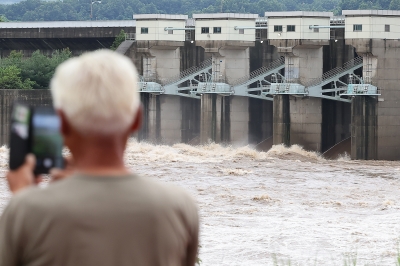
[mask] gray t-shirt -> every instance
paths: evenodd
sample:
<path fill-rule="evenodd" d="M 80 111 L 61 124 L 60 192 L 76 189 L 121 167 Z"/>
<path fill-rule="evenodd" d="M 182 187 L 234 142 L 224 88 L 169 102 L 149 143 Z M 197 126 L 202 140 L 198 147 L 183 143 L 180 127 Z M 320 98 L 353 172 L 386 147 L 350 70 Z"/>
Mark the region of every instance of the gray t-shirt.
<path fill-rule="evenodd" d="M 196 205 L 190 196 L 179 188 L 150 181 L 134 175 L 115 177 L 105 177 L 77 175 L 51 184 L 46 188 L 31 188 L 18 193 L 13 197 L 0 218 L 0 266 L 28 265 L 33 266 L 129 266 L 133 265 L 144 266 L 164 266 L 194 265 L 197 253 L 199 221 Z"/>

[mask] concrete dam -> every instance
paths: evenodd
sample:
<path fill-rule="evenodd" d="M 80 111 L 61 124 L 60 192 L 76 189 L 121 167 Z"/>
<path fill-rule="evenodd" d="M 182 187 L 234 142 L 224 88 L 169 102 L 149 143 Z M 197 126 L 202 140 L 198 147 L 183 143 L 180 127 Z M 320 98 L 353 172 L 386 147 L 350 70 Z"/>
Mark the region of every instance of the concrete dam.
<path fill-rule="evenodd" d="M 131 58 L 138 69 L 140 75 L 138 84 L 144 109 L 144 124 L 137 136 L 139 140 L 165 144 L 179 143 L 202 144 L 210 141 L 235 145 L 256 145 L 265 149 L 273 144 L 300 145 L 309 150 L 324 152 L 339 143 L 347 143 L 352 159 L 400 160 L 400 118 L 400 108 L 398 102 L 400 98 L 398 69 L 400 65 L 399 44 L 400 11 L 390 11 L 364 10 L 360 11 L 344 10 L 341 16 L 335 18 L 331 12 L 266 12 L 264 18 L 257 15 L 224 13 L 214 14 L 194 14 L 192 20 L 183 15 L 146 14 L 134 16 L 133 25 L 120 25 L 130 32 L 117 51 Z M 22 30 L 10 24 L 5 31 L 0 23 L 0 48 L 5 56 L 12 48 L 12 43 L 25 43 L 12 32 Z M 81 37 L 72 30 L 63 30 L 70 35 L 64 37 L 76 45 L 71 50 L 76 54 L 82 51 L 78 44 Z M 2 94 L 2 109 L 7 108 L 7 103 L 23 94 L 19 92 L 7 97 Z M 2 111 L 2 143 L 7 139 L 5 111 Z M 27 45 L 21 48 L 27 55 L 36 49 Z M 49 32 L 46 36 L 35 36 L 37 43 L 52 36 Z M 99 35 L 93 35 L 93 40 L 110 31 L 96 30 Z M 34 32 L 38 31 L 33 22 L 27 31 Z M 62 36 L 57 36 L 57 48 L 64 41 Z M 40 47 L 44 52 L 51 51 L 50 47 Z M 39 92 L 46 98 L 49 92 Z M 50 27 L 47 31 L 58 31 Z M 120 31 L 113 29 L 114 35 Z"/>

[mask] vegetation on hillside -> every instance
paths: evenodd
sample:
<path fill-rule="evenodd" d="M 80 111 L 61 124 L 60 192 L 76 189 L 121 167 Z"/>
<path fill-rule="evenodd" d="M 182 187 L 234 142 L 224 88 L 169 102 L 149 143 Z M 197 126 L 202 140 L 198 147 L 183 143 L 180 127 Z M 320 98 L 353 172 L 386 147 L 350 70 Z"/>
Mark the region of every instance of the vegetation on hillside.
<path fill-rule="evenodd" d="M 56 51 L 50 56 L 46 56 L 38 51 L 34 52 L 30 58 L 23 58 L 22 53 L 13 51 L 8 57 L 0 59 L 0 89 L 45 89 L 49 88 L 49 82 L 55 71 L 55 68 L 61 63 L 71 57 L 71 53 L 68 49 L 60 51 Z"/>
<path fill-rule="evenodd" d="M 132 19 L 132 14 L 155 13 L 178 14 L 206 13 L 223 12 L 234 12 L 253 13 L 263 15 L 265 11 L 291 11 L 295 10 L 314 11 L 332 11 L 339 15 L 342 9 L 391 9 L 396 10 L 400 9 L 400 0 L 156 0 L 102 0 L 101 3 L 93 2 L 93 20 L 113 20 Z M 32 0 L 26 0 L 18 3 L 7 5 L 4 4 L 0 5 L 0 15 L 5 15 L 10 21 L 43 21 L 66 20 L 90 20 L 91 8 L 92 0 L 72 0 L 54 1 Z"/>

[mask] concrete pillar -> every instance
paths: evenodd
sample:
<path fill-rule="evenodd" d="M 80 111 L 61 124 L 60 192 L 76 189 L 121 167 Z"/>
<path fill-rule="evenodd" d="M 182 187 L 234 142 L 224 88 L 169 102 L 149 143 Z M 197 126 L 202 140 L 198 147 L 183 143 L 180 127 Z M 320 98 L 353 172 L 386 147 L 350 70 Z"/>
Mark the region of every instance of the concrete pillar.
<path fill-rule="evenodd" d="M 249 100 L 247 97 L 231 96 L 225 96 L 209 94 L 204 94 L 201 100 L 201 119 L 200 140 L 203 144 L 209 141 L 220 142 L 229 142 L 238 145 L 243 145 L 248 144 L 249 136 Z M 212 74 L 213 82 L 224 83 L 230 84 L 235 80 L 249 74 L 250 68 L 250 51 L 249 47 L 255 44 L 244 44 L 240 42 L 231 42 L 228 46 L 226 41 L 217 41 L 212 43 L 205 42 L 198 42 L 205 48 L 205 58 L 212 57 Z"/>
<path fill-rule="evenodd" d="M 290 125 L 291 121 L 290 110 L 290 106 L 289 95 L 275 95 L 273 103 L 273 145 L 283 144 L 289 147 L 291 142 L 290 139 Z"/>
<path fill-rule="evenodd" d="M 213 71 L 214 79 L 218 79 L 228 84 L 237 79 L 246 75 L 250 72 L 250 49 L 247 47 L 224 47 L 220 49 L 218 54 L 213 54 Z"/>
<path fill-rule="evenodd" d="M 249 101 L 247 97 L 233 96 L 222 96 L 214 94 L 206 94 L 202 96 L 201 103 L 201 120 L 200 139 L 201 143 L 205 143 L 209 141 L 220 143 L 232 143 L 239 146 L 248 144 L 249 138 Z"/>
<path fill-rule="evenodd" d="M 283 112 L 290 112 L 290 145 L 297 144 L 302 146 L 306 149 L 320 152 L 322 144 L 322 100 L 318 98 L 290 98 L 290 109 Z M 312 80 L 321 77 L 323 73 L 323 51 L 322 46 L 306 46 L 306 49 L 300 46 L 292 48 L 292 53 L 288 53 L 285 57 L 285 76 L 289 82 L 304 84 L 306 84 Z M 287 141 L 287 137 L 283 137 L 282 140 Z M 287 125 L 283 120 L 282 125 Z M 278 143 L 274 139 L 274 143 Z"/>
<path fill-rule="evenodd" d="M 220 140 L 217 137 L 217 132 L 219 128 L 217 121 L 218 112 L 217 105 L 217 99 L 218 95 L 214 94 L 204 94 L 201 98 L 201 113 L 200 136 L 200 143 L 206 143 L 210 141 L 217 142 Z"/>
<path fill-rule="evenodd" d="M 240 146 L 248 144 L 249 140 L 249 99 L 246 97 L 234 96 L 230 96 L 230 104 L 229 111 L 230 117 L 229 121 L 230 127 L 230 142 L 235 145 L 239 145 Z"/>
<path fill-rule="evenodd" d="M 152 143 L 173 144 L 182 142 L 185 143 L 198 143 L 199 141 L 194 139 L 199 137 L 200 125 L 200 101 L 196 99 L 184 98 L 185 97 L 166 95 L 155 95 L 144 93 L 140 95 L 143 106 L 143 122 L 142 127 L 137 136 L 139 140 L 147 141 Z"/>
<path fill-rule="evenodd" d="M 354 98 L 352 104 L 352 110 L 360 110 L 360 101 L 367 101 L 364 105 L 365 114 L 370 114 L 370 117 L 360 118 L 358 119 L 366 122 L 358 124 L 363 128 L 357 129 L 352 121 L 352 139 L 362 135 L 368 133 L 368 139 L 364 141 L 359 137 L 352 142 L 352 158 L 363 159 L 394 160 L 400 160 L 400 137 L 400 106 L 399 108 L 400 92 L 399 88 L 400 78 L 399 72 L 400 64 L 400 56 L 398 52 L 400 48 L 400 44 L 397 39 L 392 40 L 388 39 L 346 39 L 346 44 L 352 45 L 356 50 L 357 54 L 363 56 L 363 78 L 379 88 L 382 95 L 374 98 L 369 96 L 360 96 L 360 98 L 369 98 L 367 99 L 360 99 Z M 376 135 L 376 143 L 371 142 L 374 131 Z M 372 130 L 376 122 L 376 131 Z M 365 128 L 367 121 L 370 128 Z M 376 113 L 373 114 L 374 107 Z M 364 134 L 362 132 L 368 129 Z"/>
<path fill-rule="evenodd" d="M 376 112 L 377 100 L 371 97 L 366 96 L 362 97 L 355 97 L 352 102 L 351 113 L 352 113 L 351 136 L 351 158 L 359 160 L 368 160 L 377 158 L 377 117 Z"/>
<path fill-rule="evenodd" d="M 153 143 L 158 143 L 161 141 L 160 132 L 160 121 L 161 117 L 160 98 L 156 95 L 145 93 L 141 93 L 141 100 L 143 107 L 143 119 L 141 128 L 136 137 L 141 141 L 147 141 Z"/>
<path fill-rule="evenodd" d="M 161 143 L 169 145 L 182 142 L 182 111 L 181 105 L 180 96 L 164 95 L 160 95 L 160 133 Z"/>
<path fill-rule="evenodd" d="M 180 66 L 180 47 L 175 47 L 157 47 L 149 49 L 151 54 L 154 58 L 155 62 L 152 66 L 153 68 L 155 64 L 156 75 L 158 80 L 164 80 L 179 75 L 180 71 L 181 71 Z M 151 59 L 150 62 L 151 64 Z"/>

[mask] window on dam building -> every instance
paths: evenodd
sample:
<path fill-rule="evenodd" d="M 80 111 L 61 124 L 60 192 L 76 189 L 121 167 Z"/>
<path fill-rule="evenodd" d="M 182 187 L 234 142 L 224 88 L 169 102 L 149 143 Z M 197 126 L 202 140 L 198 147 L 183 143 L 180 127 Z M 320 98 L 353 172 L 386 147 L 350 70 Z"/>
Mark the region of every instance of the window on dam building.
<path fill-rule="evenodd" d="M 141 30 L 141 34 L 148 34 L 148 28 L 146 27 L 142 27 Z"/>
<path fill-rule="evenodd" d="M 390 32 L 390 25 L 385 25 L 385 32 Z"/>
<path fill-rule="evenodd" d="M 287 32 L 295 32 L 295 25 L 288 25 L 287 28 Z"/>
<path fill-rule="evenodd" d="M 274 28 L 274 32 L 282 32 L 282 25 L 275 25 Z"/>
<path fill-rule="evenodd" d="M 202 27 L 201 29 L 201 33 L 204 34 L 208 34 L 209 32 L 209 27 Z"/>
<path fill-rule="evenodd" d="M 244 29 L 239 29 L 239 34 L 244 34 Z"/>
<path fill-rule="evenodd" d="M 362 25 L 360 24 L 354 24 L 353 27 L 353 31 L 362 31 Z"/>
<path fill-rule="evenodd" d="M 214 27 L 213 29 L 213 33 L 216 34 L 221 34 L 221 27 Z"/>

